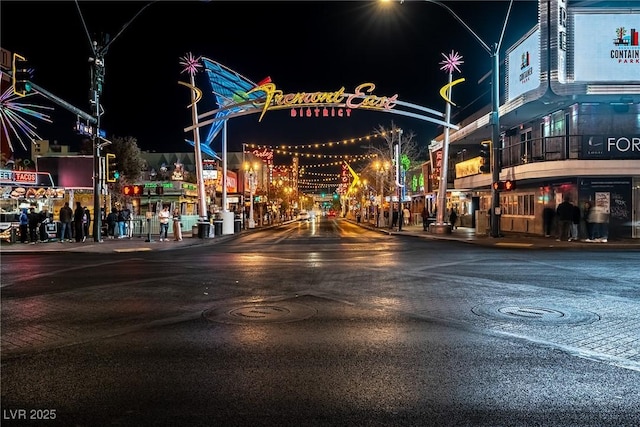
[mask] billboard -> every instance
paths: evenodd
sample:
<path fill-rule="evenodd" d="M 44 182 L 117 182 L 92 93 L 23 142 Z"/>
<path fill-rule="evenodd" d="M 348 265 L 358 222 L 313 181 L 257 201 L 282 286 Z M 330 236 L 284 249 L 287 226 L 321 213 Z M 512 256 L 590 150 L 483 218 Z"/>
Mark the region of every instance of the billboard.
<path fill-rule="evenodd" d="M 57 186 L 69 189 L 93 189 L 93 156 L 78 156 L 36 157 L 36 167 L 39 172 L 49 172 Z"/>
<path fill-rule="evenodd" d="M 575 13 L 574 18 L 573 44 L 574 82 L 640 82 L 640 47 L 639 43 L 640 19 L 640 13 Z"/>
<path fill-rule="evenodd" d="M 540 30 L 537 28 L 519 44 L 511 49 L 507 54 L 507 101 L 510 101 L 519 96 L 527 92 L 533 91 L 539 88 L 541 83 L 541 73 L 540 36 Z"/>

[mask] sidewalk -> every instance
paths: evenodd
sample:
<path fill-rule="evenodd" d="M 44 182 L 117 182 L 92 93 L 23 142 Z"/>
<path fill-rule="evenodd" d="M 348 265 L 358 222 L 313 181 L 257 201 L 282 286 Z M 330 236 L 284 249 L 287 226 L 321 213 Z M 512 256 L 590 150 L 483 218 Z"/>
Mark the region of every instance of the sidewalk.
<path fill-rule="evenodd" d="M 454 240 L 491 247 L 506 248 L 539 249 L 561 249 L 568 248 L 572 249 L 625 250 L 640 250 L 640 239 L 611 240 L 607 243 L 595 243 L 579 241 L 569 242 L 565 241 L 559 242 L 554 238 L 546 238 L 538 236 L 529 236 L 517 234 L 507 235 L 495 238 L 487 235 L 477 235 L 474 228 L 460 227 L 448 234 L 434 234 L 423 230 L 422 225 L 403 225 L 402 230 L 398 232 L 397 227 L 391 231 L 388 227 L 377 227 L 366 222 L 358 223 L 354 219 L 346 218 L 345 220 L 374 231 L 390 235 L 398 235 L 437 240 Z M 248 233 L 277 225 L 271 225 L 249 229 L 244 229 L 239 233 L 217 236 L 205 239 L 185 235 L 182 241 L 159 241 L 157 236 L 151 236 L 151 241 L 147 242 L 148 236 L 135 236 L 129 239 L 106 239 L 101 242 L 94 242 L 92 238 L 84 242 L 63 242 L 53 241 L 45 243 L 27 244 L 0 242 L 0 254 L 23 253 L 72 252 L 97 253 L 107 253 L 114 252 L 119 253 L 170 250 L 193 246 L 212 244 L 232 239 L 242 234 Z"/>
<path fill-rule="evenodd" d="M 403 225 L 400 232 L 396 226 L 393 230 L 386 227 L 376 227 L 372 224 L 364 222 L 357 225 L 391 235 L 403 235 L 422 238 L 440 240 L 455 240 L 473 244 L 496 247 L 545 249 L 554 248 L 593 249 L 617 249 L 640 250 L 640 239 L 628 239 L 610 240 L 606 243 L 577 241 L 558 241 L 553 237 L 546 238 L 541 236 L 536 236 L 517 234 L 506 234 L 499 237 L 493 237 L 486 235 L 477 235 L 475 228 L 458 227 L 449 234 L 434 234 L 428 231 L 424 231 L 422 225 Z M 351 222 L 356 223 L 354 219 L 346 219 Z"/>

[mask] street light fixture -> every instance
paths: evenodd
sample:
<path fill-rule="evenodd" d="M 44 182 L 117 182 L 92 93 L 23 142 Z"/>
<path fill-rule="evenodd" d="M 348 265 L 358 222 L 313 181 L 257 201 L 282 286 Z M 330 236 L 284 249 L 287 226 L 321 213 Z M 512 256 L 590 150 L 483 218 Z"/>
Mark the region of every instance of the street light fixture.
<path fill-rule="evenodd" d="M 389 169 L 390 165 L 388 161 L 383 162 L 377 161 L 375 162 L 376 174 L 377 181 L 379 178 L 379 203 L 377 215 L 377 221 L 376 226 L 381 227 L 379 222 L 380 218 L 380 213 L 384 211 L 384 186 L 386 175 Z"/>

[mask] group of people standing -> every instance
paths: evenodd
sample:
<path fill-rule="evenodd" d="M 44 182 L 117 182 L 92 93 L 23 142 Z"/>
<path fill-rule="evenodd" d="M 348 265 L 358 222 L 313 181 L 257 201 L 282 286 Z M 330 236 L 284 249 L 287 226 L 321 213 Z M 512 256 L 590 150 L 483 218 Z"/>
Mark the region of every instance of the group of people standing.
<path fill-rule="evenodd" d="M 121 209 L 114 207 L 106 217 L 107 231 L 107 235 L 109 239 L 115 239 L 132 238 L 133 232 L 132 215 L 130 209 L 126 208 Z M 116 233 L 116 228 L 117 230 L 117 236 Z"/>
<path fill-rule="evenodd" d="M 90 233 L 91 217 L 90 211 L 87 207 L 83 207 L 80 202 L 76 202 L 76 206 L 75 210 L 71 209 L 67 201 L 59 212 L 60 225 L 59 242 L 70 242 L 74 240 L 77 242 L 84 242 Z M 35 211 L 35 207 L 31 207 L 28 212 L 24 207 L 19 216 L 20 238 L 21 243 L 29 243 L 34 244 L 38 242 L 49 242 L 49 236 L 46 225 L 52 222 L 52 216 L 45 207 L 40 213 Z"/>
<path fill-rule="evenodd" d="M 555 211 L 549 206 L 546 207 L 543 214 L 544 218 L 545 236 L 550 237 L 552 233 L 554 218 L 555 218 L 557 233 L 557 241 L 579 241 L 582 234 L 584 242 L 608 242 L 608 215 L 601 209 L 595 207 L 591 201 L 585 201 L 582 207 L 572 203 L 570 196 L 565 195 L 562 202 L 558 205 Z"/>
<path fill-rule="evenodd" d="M 46 242 L 48 239 L 46 228 L 46 224 L 51 220 L 48 211 L 45 209 L 39 212 L 35 212 L 35 207 L 30 207 L 28 211 L 25 207 L 22 209 L 19 215 L 19 221 L 20 239 L 21 243 L 28 243 L 35 244 L 38 242 Z"/>
<path fill-rule="evenodd" d="M 77 242 L 85 242 L 90 233 L 91 219 L 91 214 L 88 208 L 82 206 L 81 202 L 76 202 L 76 207 L 72 210 L 67 201 L 60 210 L 59 216 L 60 220 L 60 237 L 59 241 L 62 243 L 66 241 L 70 242 L 74 240 Z"/>

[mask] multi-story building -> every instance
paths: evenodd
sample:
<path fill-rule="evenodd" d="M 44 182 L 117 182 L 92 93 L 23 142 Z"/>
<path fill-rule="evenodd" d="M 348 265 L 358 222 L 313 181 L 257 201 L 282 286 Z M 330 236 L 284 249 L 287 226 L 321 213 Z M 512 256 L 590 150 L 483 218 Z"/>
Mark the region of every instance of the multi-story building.
<path fill-rule="evenodd" d="M 553 208 L 567 195 L 581 207 L 587 200 L 608 216 L 610 238 L 640 238 L 640 44 L 640 5 L 632 2 L 594 2 L 590 3 L 625 3 L 634 7 L 579 7 L 588 3 L 568 0 L 539 0 L 539 22 L 506 52 L 499 118 L 501 136 L 498 149 L 500 181 L 510 180 L 517 185 L 511 191 L 499 190 L 499 210 L 492 200 L 493 173 L 481 173 L 479 157 L 456 165 L 455 157 L 450 160 L 456 172 L 452 187 L 464 197 L 448 200 L 448 207 L 453 207 L 483 234 L 491 222 L 486 220 L 491 211 L 498 213 L 500 232 L 515 232 L 543 235 L 543 211 L 546 206 Z M 450 154 L 460 147 L 473 147 L 479 151 L 481 142 L 491 140 L 492 129 L 488 107 L 460 123 L 460 130 L 450 132 Z M 435 140 L 444 141 L 442 134 Z"/>

